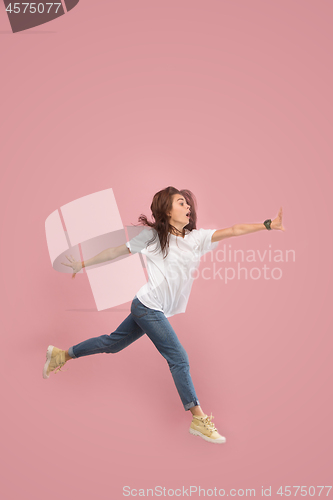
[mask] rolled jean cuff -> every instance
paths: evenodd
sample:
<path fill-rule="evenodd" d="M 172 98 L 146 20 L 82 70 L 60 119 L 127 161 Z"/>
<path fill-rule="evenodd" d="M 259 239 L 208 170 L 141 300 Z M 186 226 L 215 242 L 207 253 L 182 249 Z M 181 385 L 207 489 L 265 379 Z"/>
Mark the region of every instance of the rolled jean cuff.
<path fill-rule="evenodd" d="M 198 400 L 194 401 L 196 402 L 191 402 L 186 404 L 185 406 L 184 404 L 185 411 L 186 411 L 195 406 L 200 406 L 200 404 Z"/>
<path fill-rule="evenodd" d="M 76 358 L 76 357 L 73 350 L 73 346 L 69 348 L 68 351 L 69 356 L 73 357 L 71 358 Z"/>

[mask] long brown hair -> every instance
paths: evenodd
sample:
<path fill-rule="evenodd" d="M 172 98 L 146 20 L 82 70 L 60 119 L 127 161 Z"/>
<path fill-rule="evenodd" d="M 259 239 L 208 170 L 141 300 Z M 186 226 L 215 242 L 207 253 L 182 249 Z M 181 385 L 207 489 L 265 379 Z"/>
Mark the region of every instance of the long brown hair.
<path fill-rule="evenodd" d="M 166 215 L 172 208 L 173 195 L 178 194 L 183 195 L 190 208 L 190 218 L 189 222 L 184 229 L 190 231 L 196 229 L 197 215 L 197 203 L 194 194 L 189 190 L 179 190 L 171 186 L 170 186 L 156 193 L 153 198 L 150 208 L 155 222 L 148 221 L 145 215 L 141 214 L 138 220 L 142 224 L 140 225 L 148 226 L 155 229 L 158 233 L 148 242 L 147 246 L 155 241 L 158 234 L 162 253 L 169 244 L 169 234 L 173 229 L 177 230 L 169 222 L 169 217 Z M 167 257 L 167 252 L 163 258 Z"/>

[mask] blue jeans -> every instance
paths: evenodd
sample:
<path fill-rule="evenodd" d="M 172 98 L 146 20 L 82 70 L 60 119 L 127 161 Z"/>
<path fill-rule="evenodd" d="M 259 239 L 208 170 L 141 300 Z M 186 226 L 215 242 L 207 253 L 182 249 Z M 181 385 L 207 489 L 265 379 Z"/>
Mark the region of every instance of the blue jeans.
<path fill-rule="evenodd" d="M 135 296 L 131 305 L 131 312 L 127 318 L 120 324 L 116 330 L 109 335 L 103 335 L 89 339 L 69 348 L 68 353 L 73 358 L 99 353 L 117 353 L 128 346 L 146 333 L 161 354 L 166 360 L 169 366 L 176 387 L 185 410 L 189 410 L 192 407 L 200 404 L 197 398 L 190 373 L 188 355 L 178 339 L 174 330 L 164 313 L 147 307 Z"/>

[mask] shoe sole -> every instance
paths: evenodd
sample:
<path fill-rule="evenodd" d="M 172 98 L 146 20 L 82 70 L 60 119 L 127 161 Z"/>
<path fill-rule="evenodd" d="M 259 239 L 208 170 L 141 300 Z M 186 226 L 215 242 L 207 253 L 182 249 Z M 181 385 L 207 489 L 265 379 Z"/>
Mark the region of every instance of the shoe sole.
<path fill-rule="evenodd" d="M 198 436 L 209 442 L 217 444 L 222 444 L 226 442 L 226 438 L 223 437 L 222 439 L 212 439 L 206 436 L 199 431 L 191 428 L 189 430 L 190 434 L 195 435 L 193 436 Z"/>
<path fill-rule="evenodd" d="M 47 370 L 51 360 L 52 353 L 54 346 L 50 345 L 49 345 L 46 352 L 46 362 L 43 369 L 43 378 L 45 379 L 49 378 L 49 375 L 47 375 Z"/>

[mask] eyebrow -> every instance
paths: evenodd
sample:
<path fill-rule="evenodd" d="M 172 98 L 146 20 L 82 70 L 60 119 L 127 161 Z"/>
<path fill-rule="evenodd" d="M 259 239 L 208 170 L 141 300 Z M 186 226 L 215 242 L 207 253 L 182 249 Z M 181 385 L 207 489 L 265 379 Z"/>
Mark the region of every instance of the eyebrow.
<path fill-rule="evenodd" d="M 187 201 L 183 198 L 180 198 L 176 201 L 182 200 L 180 201 L 185 201 L 185 202 Z"/>

